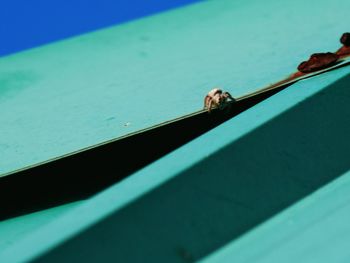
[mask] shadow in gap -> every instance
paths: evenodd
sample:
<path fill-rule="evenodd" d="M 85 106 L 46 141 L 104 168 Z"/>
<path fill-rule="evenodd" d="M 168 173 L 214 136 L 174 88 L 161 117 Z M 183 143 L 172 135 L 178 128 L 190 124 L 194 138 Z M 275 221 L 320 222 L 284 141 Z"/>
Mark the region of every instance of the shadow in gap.
<path fill-rule="evenodd" d="M 210 115 L 206 112 L 186 118 L 137 134 L 83 151 L 24 170 L 16 172 L 0 178 L 0 220 L 44 209 L 69 202 L 84 199 L 119 181 L 139 169 L 213 128 L 232 117 L 251 107 L 290 85 L 286 85 L 278 89 L 250 98 L 237 102 L 229 111 L 224 113 L 214 109 Z"/>
<path fill-rule="evenodd" d="M 192 262 L 204 257 L 304 197 L 348 171 L 350 167 L 350 76 L 347 76 L 255 130 L 187 170 L 182 172 L 176 177 L 101 221 L 94 226 L 39 258 L 34 262 L 74 262 L 78 261 L 91 262 L 102 261 L 143 262 L 145 258 L 151 258 L 155 262 Z M 85 249 L 91 246 L 95 249 Z"/>

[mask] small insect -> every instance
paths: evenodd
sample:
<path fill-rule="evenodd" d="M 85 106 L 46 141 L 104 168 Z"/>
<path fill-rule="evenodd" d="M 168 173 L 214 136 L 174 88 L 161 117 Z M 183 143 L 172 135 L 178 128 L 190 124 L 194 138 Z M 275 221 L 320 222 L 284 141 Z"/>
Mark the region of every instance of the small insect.
<path fill-rule="evenodd" d="M 228 104 L 226 104 L 230 101 L 235 101 L 235 100 L 231 95 L 231 94 L 227 92 L 223 92 L 222 90 L 218 88 L 214 88 L 207 94 L 204 100 L 204 108 L 209 110 L 208 111 L 210 112 L 212 108 L 217 108 L 221 109 L 225 108 Z"/>

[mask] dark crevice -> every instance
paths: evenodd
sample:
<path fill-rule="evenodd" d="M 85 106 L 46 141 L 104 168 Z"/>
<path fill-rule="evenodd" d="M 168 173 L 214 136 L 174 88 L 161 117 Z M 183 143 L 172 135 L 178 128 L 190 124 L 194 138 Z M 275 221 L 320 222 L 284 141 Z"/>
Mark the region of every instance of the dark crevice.
<path fill-rule="evenodd" d="M 119 181 L 143 167 L 195 138 L 271 96 L 296 82 L 292 81 L 275 89 L 250 97 L 239 100 L 230 107 L 222 111 L 214 110 L 210 113 L 204 112 L 180 119 L 161 126 L 101 145 L 30 168 L 5 176 L 0 178 L 0 220 L 20 215 L 87 198 L 107 187 Z M 347 62 L 329 70 L 346 66 L 350 63 Z M 317 76 L 320 73 L 312 73 Z"/>
<path fill-rule="evenodd" d="M 34 167 L 11 174 L 0 178 L 0 220 L 78 200 L 84 199 L 119 181 L 143 167 L 191 140 L 233 117 L 286 87 L 287 86 L 250 98 L 245 99 L 236 103 L 228 110 L 222 111 L 214 110 L 210 113 L 205 112 L 186 118 L 118 140 L 102 145 Z"/>
<path fill-rule="evenodd" d="M 101 219 L 94 225 L 59 244 L 52 250 L 48 251 L 32 262 L 75 262 L 79 261 L 90 262 L 143 262 L 145 258 L 151 258 L 155 262 L 197 262 L 243 235 L 252 229 L 346 173 L 350 167 L 350 141 L 347 137 L 350 133 L 350 75 L 347 75 L 261 125 L 237 139 L 230 142 L 207 157 L 187 168 L 180 171 L 173 177 L 154 189 L 147 192 Z"/>

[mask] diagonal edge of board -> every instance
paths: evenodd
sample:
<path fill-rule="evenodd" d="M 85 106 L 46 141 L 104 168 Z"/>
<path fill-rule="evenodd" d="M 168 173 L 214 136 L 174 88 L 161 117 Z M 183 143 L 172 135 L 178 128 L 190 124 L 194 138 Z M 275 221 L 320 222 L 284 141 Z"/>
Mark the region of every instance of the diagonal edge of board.
<path fill-rule="evenodd" d="M 279 91 L 284 88 L 297 82 L 333 70 L 346 66 L 350 64 L 350 55 L 345 55 L 339 59 L 339 60 L 336 64 L 324 69 L 318 70 L 314 72 L 303 74 L 298 76 L 294 73 L 282 80 L 263 88 L 259 89 L 255 91 L 236 98 L 236 102 L 229 102 L 229 114 L 226 116 L 234 116 L 231 111 L 237 107 L 242 107 L 241 104 L 246 105 L 245 101 L 247 100 L 249 105 L 251 105 L 251 101 L 259 101 L 259 97 L 266 97 L 267 94 Z M 120 137 L 116 138 L 78 150 L 73 152 L 44 161 L 9 172 L 2 174 L 0 174 L 0 178 L 3 177 L 12 175 L 22 171 L 34 168 L 55 161 L 74 155 L 84 152 L 112 143 L 123 140 L 130 137 L 137 136 L 141 135 L 146 132 L 161 128 L 161 127 L 175 123 L 181 121 L 185 119 L 190 119 L 195 117 L 199 115 L 207 115 L 208 113 L 207 109 L 203 109 L 195 112 L 184 115 L 171 120 L 166 121 L 162 123 L 134 132 L 125 135 Z M 216 109 L 215 110 L 216 113 L 211 114 L 214 116 L 220 114 L 220 110 Z M 240 104 L 234 105 L 237 102 L 241 102 Z M 243 108 L 247 108 L 244 105 Z M 254 99 L 255 96 L 257 100 Z M 236 112 L 236 109 L 233 111 Z"/>

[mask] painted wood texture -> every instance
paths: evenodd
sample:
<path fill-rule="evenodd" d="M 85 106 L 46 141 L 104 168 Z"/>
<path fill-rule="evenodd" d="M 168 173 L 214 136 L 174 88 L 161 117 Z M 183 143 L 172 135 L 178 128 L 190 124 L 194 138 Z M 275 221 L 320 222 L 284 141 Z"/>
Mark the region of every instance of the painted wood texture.
<path fill-rule="evenodd" d="M 70 39 L 0 59 L 0 108 L 2 113 L 0 117 L 1 128 L 0 145 L 0 170 L 2 174 L 142 129 L 196 111 L 202 107 L 204 95 L 214 86 L 220 86 L 235 96 L 239 96 L 276 81 L 294 71 L 299 62 L 305 59 L 313 52 L 332 51 L 339 47 L 338 39 L 342 33 L 348 29 L 346 23 L 348 1 L 292 1 L 224 1 L 209 1 Z"/>
<path fill-rule="evenodd" d="M 340 177 L 349 170 L 349 140 L 345 140 L 349 132 L 349 67 L 300 82 L 268 99 L 136 173 L 39 229 L 31 235 L 20 240 L 0 253 L 0 258 L 10 262 L 22 262 L 33 258 L 37 262 L 75 262 L 79 259 L 87 262 L 106 261 L 139 262 L 149 258 L 159 262 L 184 262 L 200 260 L 274 216 L 300 200 L 301 207 L 315 191 Z M 340 258 L 348 254 L 347 246 L 336 247 Z M 318 236 L 318 240 L 334 238 L 325 231 Z M 303 229 L 309 225 L 303 223 L 292 227 Z M 312 215 L 322 221 L 324 213 Z M 338 232 L 347 231 L 339 223 Z M 301 248 L 306 244 L 296 243 Z M 271 227 L 272 237 L 275 230 Z M 317 255 L 319 250 L 313 250 Z"/>
<path fill-rule="evenodd" d="M 40 262 L 67 262 L 103 260 L 156 258 L 163 262 L 184 262 L 202 259 L 218 250 L 218 259 L 226 259 L 231 250 L 223 255 L 219 249 L 277 214 L 265 230 L 258 230 L 237 246 L 249 250 L 249 244 L 255 244 L 252 259 L 272 243 L 290 237 L 289 233 L 298 236 L 268 255 L 274 260 L 293 247 L 297 252 L 292 256 L 304 255 L 311 258 L 323 248 L 326 240 L 334 240 L 334 250 L 323 249 L 319 263 L 338 252 L 338 263 L 347 256 L 346 235 L 339 241 L 337 233 L 348 233 L 340 218 L 347 218 L 349 208 L 342 201 L 348 185 L 341 176 L 349 170 L 349 148 L 347 137 L 349 133 L 349 68 L 343 68 L 296 84 L 147 167 L 66 213 L 57 212 L 55 220 L 48 218 L 42 226 L 35 225 L 28 234 L 20 237 L 0 251 L 0 262 L 24 262 L 35 258 Z M 346 25 L 348 1 L 249 1 L 235 2 L 223 0 L 207 2 L 68 40 L 5 58 L 0 59 L 1 84 L 0 103 L 1 110 L 0 167 L 2 173 L 155 125 L 163 121 L 195 111 L 202 107 L 203 95 L 213 86 L 218 85 L 238 96 L 284 77 L 295 70 L 296 65 L 314 52 L 336 50 L 339 46 L 338 39 L 341 33 L 349 30 Z M 315 214 L 302 209 L 290 211 L 295 217 L 294 226 L 283 232 L 282 228 L 286 215 L 282 213 L 280 220 L 278 213 L 299 201 L 298 207 L 309 207 Z M 297 230 L 307 229 L 313 218 L 326 227 L 336 222 L 334 232 L 313 232 L 309 235 Z M 312 203 L 323 198 L 313 196 L 313 192 L 329 183 L 326 205 Z M 298 241 L 313 242 L 315 249 L 305 250 L 305 243 Z M 244 262 L 247 251 L 242 251 L 236 257 Z M 20 226 L 24 221 L 19 220 L 17 224 L 1 221 L 11 227 Z M 340 183 L 345 190 L 333 192 Z M 266 237 L 272 236 L 271 241 L 265 241 L 259 233 Z M 216 254 L 208 261 L 215 262 Z M 339 177 L 334 187 L 332 181 Z M 324 210 L 330 219 L 324 218 Z M 310 217 L 299 221 L 305 215 Z"/>
<path fill-rule="evenodd" d="M 237 240 L 230 243 L 223 248 L 201 261 L 209 263 L 214 262 L 267 262 L 271 263 L 276 262 L 305 262 L 309 263 L 314 262 L 348 262 L 350 257 L 349 246 L 349 237 L 350 231 L 348 223 L 350 219 L 349 193 L 350 189 L 350 173 L 346 172 L 338 179 L 334 182 L 321 189 L 308 198 L 290 208 Z"/>

